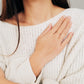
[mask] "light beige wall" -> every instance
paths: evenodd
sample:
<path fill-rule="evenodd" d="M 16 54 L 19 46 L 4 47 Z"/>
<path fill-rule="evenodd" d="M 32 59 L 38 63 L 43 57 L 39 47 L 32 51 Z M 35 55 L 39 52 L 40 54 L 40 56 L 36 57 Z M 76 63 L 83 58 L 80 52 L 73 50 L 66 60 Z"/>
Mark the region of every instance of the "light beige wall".
<path fill-rule="evenodd" d="M 84 0 L 70 0 L 71 4 L 71 7 L 82 8 L 84 9 Z"/>

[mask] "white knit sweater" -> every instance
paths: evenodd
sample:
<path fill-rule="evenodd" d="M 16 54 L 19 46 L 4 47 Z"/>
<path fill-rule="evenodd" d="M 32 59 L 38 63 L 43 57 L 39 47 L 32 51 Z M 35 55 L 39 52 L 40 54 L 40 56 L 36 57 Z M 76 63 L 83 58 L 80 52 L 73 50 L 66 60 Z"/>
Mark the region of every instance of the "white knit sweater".
<path fill-rule="evenodd" d="M 56 16 L 55 16 L 48 20 L 42 23 L 36 25 L 28 26 L 22 26 L 20 27 L 21 37 L 20 44 L 18 49 L 15 54 L 14 54 L 11 56 L 5 56 L 3 55 L 8 55 L 12 53 L 15 49 L 18 41 L 18 31 L 17 26 L 9 23 L 0 21 L 0 65 L 1 69 L 3 69 L 5 73 L 6 79 L 12 81 L 16 83 L 23 84 L 84 84 L 84 10 L 82 9 L 74 8 L 70 8 L 65 10 Z M 67 44 L 61 53 L 54 59 L 47 64 L 45 65 L 37 79 L 32 70 L 29 59 L 30 55 L 33 53 L 35 46 L 36 40 L 41 33 L 46 29 L 50 22 L 53 25 L 58 21 L 61 16 L 64 16 L 62 15 L 71 16 L 72 18 L 72 26 L 69 31 L 69 32 L 73 31 L 74 33 L 74 35 L 71 40 L 69 44 Z"/>

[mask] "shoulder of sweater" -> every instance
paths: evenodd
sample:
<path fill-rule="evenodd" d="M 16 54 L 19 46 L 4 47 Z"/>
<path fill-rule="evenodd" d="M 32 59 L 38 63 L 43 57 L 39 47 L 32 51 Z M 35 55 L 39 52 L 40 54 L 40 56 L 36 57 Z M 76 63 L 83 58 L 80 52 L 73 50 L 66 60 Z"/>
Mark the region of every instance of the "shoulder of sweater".
<path fill-rule="evenodd" d="M 3 23 L 4 22 L 0 21 L 0 44 L 3 42 L 1 42 L 3 38 L 3 30 L 6 31 L 3 29 L 4 27 Z"/>
<path fill-rule="evenodd" d="M 81 17 L 84 17 L 84 9 L 78 8 L 69 8 L 67 15 L 69 12 L 69 14 L 77 16 L 79 15 L 80 16 L 81 14 Z"/>
<path fill-rule="evenodd" d="M 7 23 L 0 20 L 0 35 L 1 35 L 5 34 L 8 29 L 8 25 L 6 24 Z"/>
<path fill-rule="evenodd" d="M 70 8 L 70 10 L 66 12 L 68 13 L 64 14 L 67 16 L 71 16 L 71 20 L 72 24 L 71 31 L 78 32 L 82 33 L 81 32 L 81 31 L 84 32 L 84 9 L 76 8 Z M 76 35 L 76 34 L 75 33 L 75 35 Z"/>
<path fill-rule="evenodd" d="M 65 15 L 67 16 L 71 16 L 72 22 L 76 24 L 82 24 L 83 21 L 84 23 L 84 9 L 76 8 L 69 8 L 69 10 L 65 11 Z"/>
<path fill-rule="evenodd" d="M 17 26 L 14 26 L 9 23 L 2 21 L 0 21 L 0 44 L 3 48 L 7 49 L 11 49 L 9 48 L 14 47 L 13 44 L 17 45 L 18 37 L 18 35 Z"/>
<path fill-rule="evenodd" d="M 1 21 L 0 22 L 0 40 L 2 40 L 6 41 L 4 40 L 9 38 L 6 37 L 9 37 L 9 33 L 11 33 L 8 27 L 9 27 L 5 22 Z M 1 39 L 1 38 L 2 38 L 3 39 Z"/>
<path fill-rule="evenodd" d="M 2 26 L 3 28 L 3 24 L 4 25 L 6 24 L 4 22 L 0 20 L 0 30 Z"/>
<path fill-rule="evenodd" d="M 0 20 L 0 36 L 2 36 L 8 38 L 6 37 L 11 35 L 9 34 L 12 34 L 16 32 L 16 28 L 12 25 L 11 24 Z"/>
<path fill-rule="evenodd" d="M 68 10 L 67 13 L 65 11 L 66 15 L 68 15 L 72 17 L 72 20 L 73 22 L 78 24 L 78 23 L 82 24 L 80 23 L 84 22 L 84 9 L 76 8 L 70 8 L 69 12 Z"/>
<path fill-rule="evenodd" d="M 71 31 L 74 31 L 74 35 L 69 43 L 67 47 L 67 50 L 65 58 L 66 60 L 66 66 L 68 63 L 69 68 L 68 66 L 68 70 L 66 76 L 69 76 L 77 74 L 78 72 L 83 70 L 84 68 L 84 10 L 82 9 L 74 9 L 74 7 L 71 11 L 72 21 L 72 26 Z M 70 63 L 70 67 L 69 65 Z"/>
<path fill-rule="evenodd" d="M 15 45 L 18 44 L 16 43 L 18 39 L 17 37 L 18 37 L 18 33 L 16 32 L 17 30 L 16 28 L 12 27 L 12 25 L 9 25 L 8 23 L 2 21 L 0 21 L 0 47 L 2 47 L 3 48 L 3 50 L 7 50 L 14 46 L 12 46 L 14 43 Z M 5 52 L 5 51 L 4 52 Z"/>
<path fill-rule="evenodd" d="M 76 55 L 74 53 L 77 52 L 78 53 L 80 49 L 84 47 L 84 10 L 83 9 L 73 8 L 66 14 L 69 15 L 73 18 L 71 19 L 72 21 L 72 27 L 71 27 L 69 32 L 74 32 L 74 34 L 68 45 L 67 50 L 66 56 L 67 58 L 68 54 L 71 54 L 72 55 L 71 53 L 73 52 L 73 56 L 74 55 Z"/>
<path fill-rule="evenodd" d="M 4 27 L 6 27 L 3 21 L 0 21 L 0 50 L 1 48 L 0 52 L 0 56 L 1 56 L 5 49 L 4 50 L 5 46 L 6 44 L 7 46 L 6 41 L 6 40 L 8 36 L 6 33 L 8 31 L 4 30 L 7 28 Z M 1 52 L 2 49 L 3 52 Z"/>

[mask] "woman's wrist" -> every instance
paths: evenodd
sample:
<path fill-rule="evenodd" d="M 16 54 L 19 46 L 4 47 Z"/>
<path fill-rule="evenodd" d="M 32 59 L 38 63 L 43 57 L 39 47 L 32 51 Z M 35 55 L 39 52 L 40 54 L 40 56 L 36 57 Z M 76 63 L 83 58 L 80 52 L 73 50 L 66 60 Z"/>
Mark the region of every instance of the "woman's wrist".
<path fill-rule="evenodd" d="M 2 78 L 1 80 L 0 78 L 0 84 L 17 84 L 19 83 L 15 83 L 5 79 L 6 78 Z"/>
<path fill-rule="evenodd" d="M 36 52 L 35 52 L 30 56 L 30 60 L 29 58 L 31 66 L 33 71 L 36 77 L 37 76 L 40 74 L 40 73 L 42 69 L 45 65 L 45 63 L 44 59 L 41 55 Z"/>

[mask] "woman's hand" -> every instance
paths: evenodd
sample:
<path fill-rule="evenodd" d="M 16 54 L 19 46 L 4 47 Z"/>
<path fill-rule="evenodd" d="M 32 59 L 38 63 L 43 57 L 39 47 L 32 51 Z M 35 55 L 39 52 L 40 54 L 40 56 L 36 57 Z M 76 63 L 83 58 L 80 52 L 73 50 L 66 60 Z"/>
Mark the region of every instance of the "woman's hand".
<path fill-rule="evenodd" d="M 32 69 L 36 76 L 38 76 L 38 75 L 41 71 L 42 69 L 45 65 L 46 64 L 57 56 L 63 49 L 68 43 L 72 37 L 73 34 L 71 33 L 70 32 L 68 36 L 64 41 L 64 39 L 68 32 L 70 28 L 72 23 L 71 24 L 70 17 L 66 17 L 66 18 L 62 16 L 60 20 L 53 26 L 55 27 L 52 27 L 51 23 L 41 34 L 38 38 L 36 42 L 36 44 L 34 52 L 32 55 L 31 57 L 30 55 L 30 61 L 32 68 Z"/>
<path fill-rule="evenodd" d="M 2 69 L 0 69 L 0 79 L 4 79 L 5 77 L 5 75 Z"/>
<path fill-rule="evenodd" d="M 68 32 L 70 28 L 72 23 L 71 24 L 70 18 L 72 17 L 69 16 L 65 18 L 63 15 L 60 20 L 56 23 L 54 27 L 52 29 L 51 23 L 50 26 L 47 27 L 38 38 L 36 43 L 35 52 L 37 52 L 39 56 L 43 56 L 40 58 L 42 58 L 46 61 L 44 62 L 47 63 L 56 57 L 64 48 L 69 42 L 73 35 L 73 34 L 74 33 L 70 32 L 65 40 L 64 39 Z"/>

